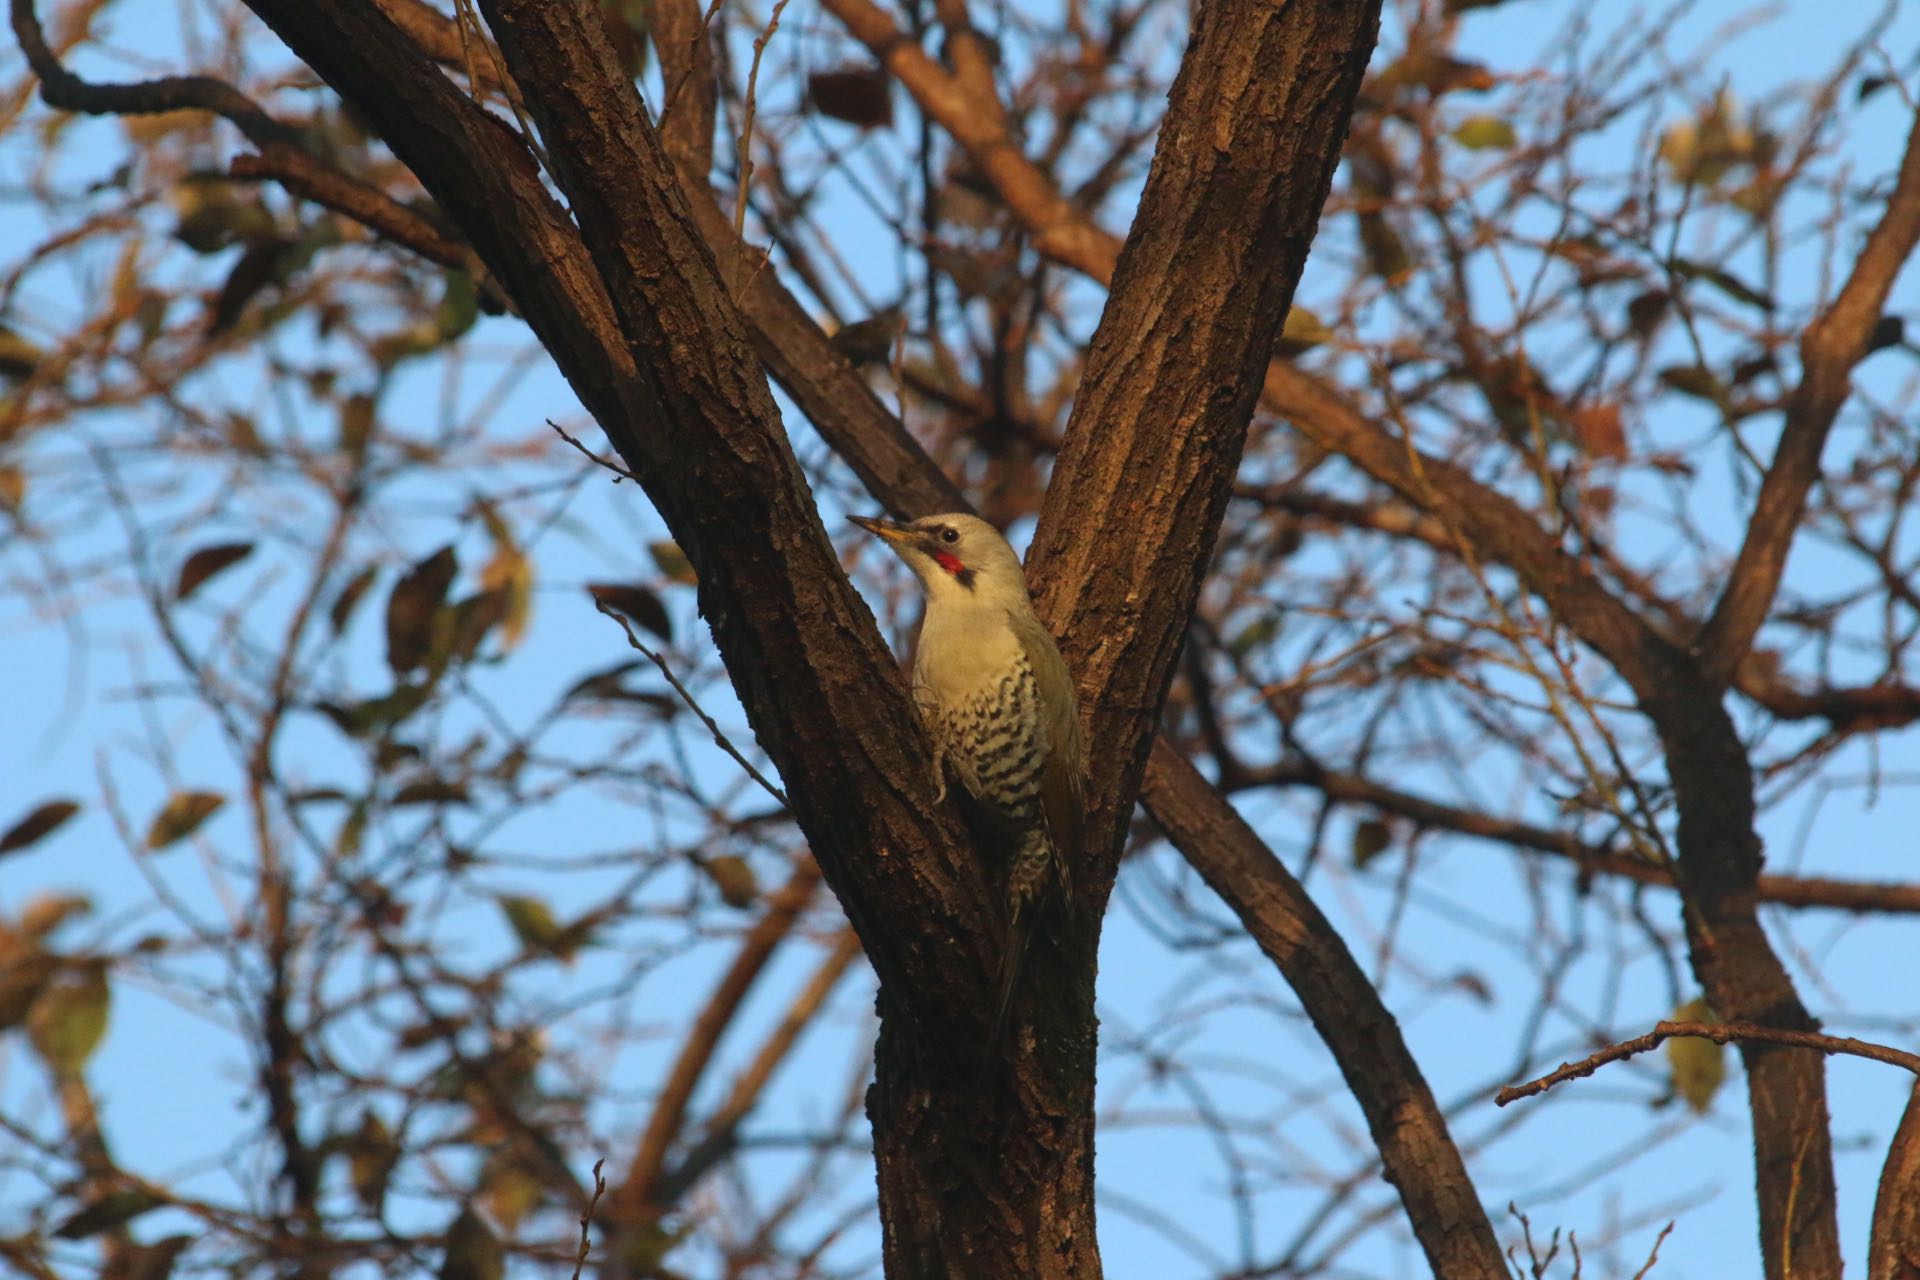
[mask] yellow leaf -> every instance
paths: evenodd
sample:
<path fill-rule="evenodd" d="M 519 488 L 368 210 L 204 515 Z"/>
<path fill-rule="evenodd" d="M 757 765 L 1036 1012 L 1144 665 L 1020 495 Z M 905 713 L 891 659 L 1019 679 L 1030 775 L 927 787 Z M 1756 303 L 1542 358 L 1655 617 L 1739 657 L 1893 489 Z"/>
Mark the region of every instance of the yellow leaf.
<path fill-rule="evenodd" d="M 479 315 L 477 293 L 471 275 L 464 270 L 452 269 L 445 272 L 443 293 L 435 312 L 435 325 L 442 340 L 451 340 L 463 335 L 472 328 Z"/>
<path fill-rule="evenodd" d="M 1233 636 L 1227 648 L 1238 659 L 1244 659 L 1256 650 L 1268 644 L 1278 635 L 1281 625 L 1280 616 L 1276 613 L 1267 613 L 1255 619 Z"/>
<path fill-rule="evenodd" d="M 119 122 L 130 142 L 145 148 L 176 132 L 206 132 L 215 119 L 203 109 L 194 108 L 119 117 Z"/>
<path fill-rule="evenodd" d="M 757 879 L 750 865 L 743 858 L 733 855 L 724 855 L 705 860 L 701 867 L 713 882 L 726 904 L 737 909 L 744 909 L 752 905 L 757 895 Z"/>
<path fill-rule="evenodd" d="M 1508 149 L 1517 145 L 1517 135 L 1511 123 L 1502 117 L 1490 115 L 1476 115 L 1463 121 L 1452 133 L 1453 139 L 1462 146 L 1472 150 L 1489 149 Z"/>
<path fill-rule="evenodd" d="M 1674 1037 L 1665 1042 L 1673 1088 L 1695 1112 L 1704 1113 L 1709 1109 L 1713 1097 L 1723 1082 L 1726 1074 L 1725 1047 L 1713 1041 L 1698 1037 Z M 1714 1023 L 1718 1022 L 1705 998 L 1696 998 L 1675 1009 L 1673 1020 L 1681 1022 Z"/>
<path fill-rule="evenodd" d="M 649 543 L 649 551 L 661 573 L 672 581 L 690 585 L 697 583 L 697 576 L 688 558 L 675 541 L 668 540 Z"/>
<path fill-rule="evenodd" d="M 528 951 L 549 951 L 562 937 L 563 931 L 551 908 L 542 898 L 520 895 L 498 895 L 496 901 L 517 938 Z"/>
<path fill-rule="evenodd" d="M 544 1186 L 517 1157 L 506 1151 L 496 1151 L 487 1161 L 480 1174 L 479 1189 L 482 1201 L 493 1219 L 511 1234 L 525 1216 L 539 1206 L 544 1196 Z"/>
<path fill-rule="evenodd" d="M 27 1015 L 28 1037 L 35 1051 L 57 1078 L 75 1078 L 103 1038 L 108 1020 L 110 993 L 104 963 L 95 962 L 68 968 L 39 993 Z"/>
<path fill-rule="evenodd" d="M 92 1201 L 61 1223 L 53 1233 L 57 1238 L 73 1240 L 85 1239 L 111 1229 L 125 1225 L 137 1217 L 168 1202 L 149 1189 L 135 1186 L 111 1191 Z"/>
<path fill-rule="evenodd" d="M 1382 212 L 1369 211 L 1358 214 L 1360 235 L 1364 254 L 1370 270 L 1389 285 L 1398 285 L 1412 274 L 1414 259 L 1404 240 Z"/>
<path fill-rule="evenodd" d="M 192 834 L 224 804 L 224 798 L 218 794 L 194 791 L 173 794 L 150 825 L 146 837 L 147 849 L 156 851 L 174 844 Z"/>
<path fill-rule="evenodd" d="M 502 651 L 510 651 L 517 647 L 524 635 L 528 622 L 534 574 L 531 561 L 521 550 L 505 525 L 496 518 L 487 522 L 495 541 L 495 553 L 481 571 L 481 584 L 484 590 L 498 593 L 503 610 L 499 621 Z"/>
<path fill-rule="evenodd" d="M 1668 387 L 1683 394 L 1723 406 L 1727 398 L 1727 390 L 1716 375 L 1705 367 L 1697 366 L 1669 366 L 1659 371 L 1659 380 Z"/>
<path fill-rule="evenodd" d="M 1325 343 L 1335 335 L 1314 311 L 1298 305 L 1291 306 L 1285 317 L 1282 331 L 1274 346 L 1274 355 L 1283 358 L 1290 358 Z"/>

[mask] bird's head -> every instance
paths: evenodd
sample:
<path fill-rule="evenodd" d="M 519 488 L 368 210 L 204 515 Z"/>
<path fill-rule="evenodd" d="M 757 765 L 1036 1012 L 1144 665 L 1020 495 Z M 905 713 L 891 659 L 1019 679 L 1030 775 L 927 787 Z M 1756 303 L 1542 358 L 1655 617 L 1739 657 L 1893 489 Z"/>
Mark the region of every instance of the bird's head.
<path fill-rule="evenodd" d="M 876 518 L 852 516 L 854 523 L 880 537 L 918 576 L 930 601 L 973 600 L 998 603 L 1001 597 L 1026 602 L 1026 586 L 1020 560 L 1002 535 L 992 525 L 970 514 L 954 513 L 928 516 L 903 524 Z"/>

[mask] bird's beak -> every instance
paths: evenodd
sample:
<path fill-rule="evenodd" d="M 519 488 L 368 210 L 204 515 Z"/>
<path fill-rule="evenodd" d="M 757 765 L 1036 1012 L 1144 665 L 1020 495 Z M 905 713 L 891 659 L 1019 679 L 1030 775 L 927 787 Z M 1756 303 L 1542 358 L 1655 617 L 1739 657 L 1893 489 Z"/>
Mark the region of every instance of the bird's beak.
<path fill-rule="evenodd" d="M 891 544 L 902 542 L 910 537 L 915 532 L 910 527 L 880 518 L 851 516 L 851 522 L 872 533 Z"/>

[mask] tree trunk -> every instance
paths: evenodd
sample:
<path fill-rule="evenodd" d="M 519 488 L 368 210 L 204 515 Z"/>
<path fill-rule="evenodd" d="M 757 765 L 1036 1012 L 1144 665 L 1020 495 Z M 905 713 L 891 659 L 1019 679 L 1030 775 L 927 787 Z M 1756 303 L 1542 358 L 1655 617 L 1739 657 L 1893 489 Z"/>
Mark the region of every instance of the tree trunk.
<path fill-rule="evenodd" d="M 1098 1276 L 1093 1194 L 1094 970 L 1099 924 L 1161 699 L 1209 557 L 1264 367 L 1306 257 L 1377 28 L 1377 2 L 1217 0 L 1202 4 L 1057 477 L 1083 478 L 1066 507 L 1050 506 L 1052 578 L 1076 619 L 1114 645 L 1071 644 L 1084 709 L 1126 707 L 1090 717 L 1112 747 L 1092 767 L 1097 845 L 1073 914 L 1044 919 L 1015 1002 L 1015 1033 L 998 1061 L 985 1048 L 999 940 L 986 879 L 952 806 L 934 806 L 924 744 L 892 662 L 832 555 L 734 305 L 749 282 L 723 279 L 638 96 L 606 46 L 595 7 L 580 0 L 481 0 L 568 208 L 549 197 L 522 139 L 462 96 L 369 4 L 251 0 L 260 16 L 372 123 L 449 211 L 631 466 L 700 574 L 700 603 L 759 740 L 781 769 L 796 816 L 880 978 L 882 1029 L 870 1099 L 888 1273 L 908 1277 Z M 1114 504 L 1138 503 L 1126 524 L 1131 577 L 1111 573 Z M 1194 287 L 1174 287 L 1174 257 Z"/>

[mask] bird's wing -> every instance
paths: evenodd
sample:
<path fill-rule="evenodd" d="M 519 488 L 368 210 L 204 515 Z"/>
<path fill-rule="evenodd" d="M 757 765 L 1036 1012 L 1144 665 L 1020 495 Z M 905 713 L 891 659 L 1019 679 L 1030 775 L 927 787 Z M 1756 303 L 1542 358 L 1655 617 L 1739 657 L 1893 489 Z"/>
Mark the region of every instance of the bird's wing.
<path fill-rule="evenodd" d="M 1076 688 L 1052 637 L 1035 618 L 1018 619 L 1015 627 L 1039 690 L 1047 750 L 1041 778 L 1043 811 L 1063 879 L 1081 857 L 1084 829 L 1083 758 Z"/>

